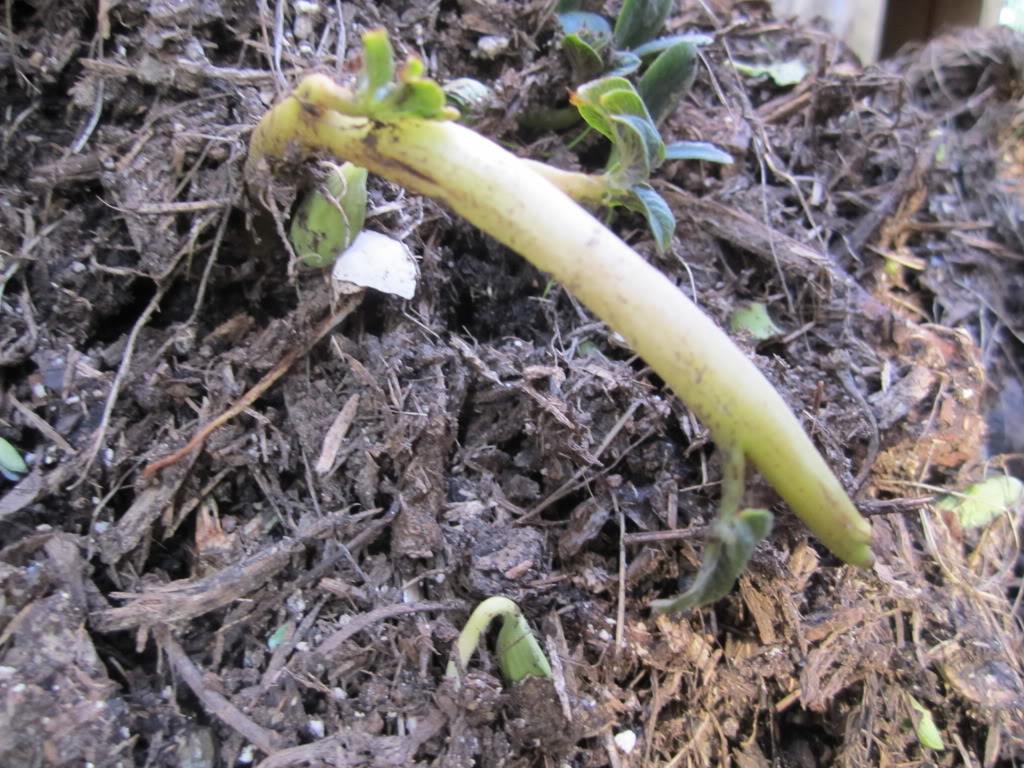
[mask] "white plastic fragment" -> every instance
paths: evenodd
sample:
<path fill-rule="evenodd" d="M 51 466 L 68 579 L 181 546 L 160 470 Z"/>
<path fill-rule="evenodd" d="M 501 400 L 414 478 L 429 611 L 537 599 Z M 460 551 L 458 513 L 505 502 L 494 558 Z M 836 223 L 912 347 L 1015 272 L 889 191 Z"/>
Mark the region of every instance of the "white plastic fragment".
<path fill-rule="evenodd" d="M 340 282 L 339 289 L 350 294 L 361 288 L 370 288 L 411 300 L 415 293 L 418 274 L 417 263 L 406 246 L 398 240 L 376 232 L 363 230 L 355 239 L 350 247 L 339 256 L 335 263 L 332 274 L 334 279 Z M 358 287 L 345 289 L 344 282 Z"/>
<path fill-rule="evenodd" d="M 627 730 L 615 734 L 613 738 L 616 745 L 624 754 L 628 754 L 632 752 L 636 745 L 637 741 L 637 736 L 635 732 L 631 730 Z"/>

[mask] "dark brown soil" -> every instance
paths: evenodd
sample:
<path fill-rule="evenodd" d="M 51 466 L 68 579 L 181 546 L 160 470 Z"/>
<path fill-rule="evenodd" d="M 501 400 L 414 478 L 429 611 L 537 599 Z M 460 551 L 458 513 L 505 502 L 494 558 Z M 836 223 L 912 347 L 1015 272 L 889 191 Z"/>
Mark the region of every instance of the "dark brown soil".
<path fill-rule="evenodd" d="M 1021 460 L 1024 147 L 1024 44 L 1007 30 L 964 31 L 866 71 L 827 33 L 776 22 L 763 2 L 683 2 L 669 29 L 714 33 L 695 89 L 664 127 L 667 138 L 713 141 L 738 158 L 731 168 L 679 161 L 662 170 L 679 223 L 671 252 L 658 257 L 639 219 L 620 214 L 612 226 L 723 322 L 738 303 L 764 301 L 785 335 L 760 344 L 738 339 L 780 389 L 865 513 L 874 515 L 878 564 L 869 572 L 840 565 L 758 480 L 749 496 L 776 509 L 778 524 L 729 598 L 681 619 L 650 616 L 649 601 L 676 593 L 699 562 L 702 533 L 717 504 L 718 459 L 704 429 L 654 375 L 558 285 L 436 204 L 372 178 L 370 228 L 399 235 L 420 259 L 421 281 L 411 302 L 377 294 L 340 306 L 323 272 L 292 267 L 275 218 L 247 198 L 241 177 L 249 132 L 261 115 L 303 71 L 351 72 L 363 30 L 387 27 L 400 55 L 420 54 L 438 80 L 470 75 L 495 85 L 499 102 L 477 129 L 528 156 L 596 169 L 603 161 L 601 141 L 520 130 L 517 118 L 536 105 L 562 105 L 569 85 L 548 2 L 494 3 L 483 0 L 319 3 L 299 15 L 290 3 L 10 0 L 0 27 L 0 434 L 29 457 L 30 473 L 0 488 L 0 761 L 4 766 L 618 766 L 1017 765 L 1024 757 L 1019 508 L 974 531 L 928 502 Z M 552 657 L 556 679 L 508 688 L 486 653 L 457 691 L 444 674 L 453 641 L 475 603 L 497 593 L 518 601 Z M 291 354 L 290 372 L 185 459 L 146 480 L 141 469 L 178 448 Z M 729 59 L 765 62 L 799 56 L 811 71 L 796 87 L 738 75 Z M 914 700 L 933 715 L 946 749 L 922 746 Z M 487 34 L 508 39 L 498 52 L 479 42 Z"/>

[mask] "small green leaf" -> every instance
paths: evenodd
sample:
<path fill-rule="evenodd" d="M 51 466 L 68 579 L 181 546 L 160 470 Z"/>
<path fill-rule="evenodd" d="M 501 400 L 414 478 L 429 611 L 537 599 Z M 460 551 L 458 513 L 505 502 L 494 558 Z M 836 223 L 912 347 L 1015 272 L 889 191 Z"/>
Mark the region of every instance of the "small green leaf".
<path fill-rule="evenodd" d="M 967 529 L 985 526 L 997 517 L 1005 513 L 1009 509 L 1019 504 L 1024 496 L 1024 483 L 1015 477 L 1004 475 L 997 475 L 970 486 L 962 494 L 950 495 L 945 497 L 936 504 L 938 508 L 956 512 L 962 529 Z"/>
<path fill-rule="evenodd" d="M 429 80 L 419 80 L 414 82 L 404 83 L 400 88 L 400 94 L 396 102 L 398 115 L 419 117 L 424 119 L 445 118 L 451 117 L 444 91 L 437 83 Z"/>
<path fill-rule="evenodd" d="M 598 105 L 602 96 L 610 91 L 623 90 L 628 91 L 635 90 L 632 84 L 624 78 L 618 77 L 604 77 L 581 85 L 575 92 L 574 97 L 578 103 Z"/>
<path fill-rule="evenodd" d="M 637 89 L 651 116 L 655 123 L 659 123 L 675 108 L 691 87 L 696 77 L 696 47 L 688 43 L 678 43 L 663 51 L 651 64 L 640 79 Z"/>
<path fill-rule="evenodd" d="M 568 60 L 573 73 L 573 81 L 586 81 L 600 74 L 604 68 L 604 62 L 600 54 L 585 41 L 576 34 L 569 34 L 562 39 L 562 49 Z"/>
<path fill-rule="evenodd" d="M 745 509 L 732 519 L 716 519 L 711 526 L 700 567 L 690 587 L 682 594 L 674 598 L 654 601 L 651 606 L 655 613 L 672 612 L 681 612 L 717 601 L 731 592 L 739 575 L 749 560 L 756 545 L 770 533 L 774 519 L 770 511 L 763 509 Z"/>
<path fill-rule="evenodd" d="M 616 116 L 632 115 L 643 119 L 654 127 L 649 113 L 639 94 L 631 84 L 626 88 L 609 89 L 600 95 L 599 102 L 611 115 Z"/>
<path fill-rule="evenodd" d="M 723 164 L 732 164 L 735 160 L 730 154 L 707 142 L 683 141 L 677 141 L 666 145 L 665 160 L 673 160 L 694 159 Z"/>
<path fill-rule="evenodd" d="M 288 634 L 289 625 L 286 623 L 279 626 L 270 636 L 267 641 L 267 646 L 269 650 L 273 651 L 285 640 Z"/>
<path fill-rule="evenodd" d="M 365 93 L 371 98 L 376 99 L 380 90 L 385 88 L 391 84 L 395 78 L 394 53 L 386 29 L 376 29 L 366 32 L 363 36 L 364 51 L 363 56 L 363 67 L 361 73 L 360 91 Z"/>
<path fill-rule="evenodd" d="M 612 28 L 606 19 L 598 14 L 579 11 L 572 11 L 559 14 L 559 20 L 564 35 L 576 35 L 596 49 L 601 50 L 610 42 L 612 35 Z"/>
<path fill-rule="evenodd" d="M 769 315 L 765 305 L 757 302 L 751 302 L 734 310 L 729 319 L 730 329 L 735 333 L 746 333 L 759 342 L 780 335 L 782 332 Z"/>
<path fill-rule="evenodd" d="M 614 33 L 615 48 L 619 50 L 630 50 L 647 42 L 654 38 L 661 32 L 672 6 L 672 0 L 625 0 L 615 24 Z"/>
<path fill-rule="evenodd" d="M 939 751 L 946 749 L 940 732 L 929 710 L 911 695 L 908 692 L 907 696 L 911 707 L 916 713 L 915 720 L 915 729 L 918 740 L 926 748 Z"/>
<path fill-rule="evenodd" d="M 768 76 L 780 87 L 792 86 L 802 82 L 809 72 L 807 67 L 800 59 L 792 59 L 774 63 L 768 65 L 755 65 L 738 62 L 733 62 L 735 68 L 742 74 L 754 77 Z"/>
<path fill-rule="evenodd" d="M 664 158 L 664 145 L 656 128 L 646 119 L 629 114 L 624 115 L 614 115 L 610 118 L 616 133 L 614 157 L 609 172 L 622 186 L 629 187 L 635 184 L 647 182 L 653 169 L 659 166 Z"/>
<path fill-rule="evenodd" d="M 637 185 L 630 190 L 635 196 L 636 204 L 629 204 L 630 208 L 638 211 L 644 215 L 650 228 L 659 252 L 665 252 L 671 244 L 675 226 L 675 219 L 671 209 L 663 198 L 653 189 L 647 185 Z"/>
<path fill-rule="evenodd" d="M 333 264 L 337 256 L 347 248 L 362 229 L 367 205 L 367 170 L 347 162 L 341 166 L 329 164 L 325 190 L 316 189 L 310 190 L 300 204 L 292 220 L 289 232 L 289 238 L 297 254 L 307 266 L 318 268 L 326 267 Z"/>
<path fill-rule="evenodd" d="M 642 58 L 653 55 L 679 43 L 686 43 L 697 46 L 706 46 L 714 43 L 714 37 L 701 33 L 685 33 L 656 39 L 632 49 L 632 53 Z"/>
<path fill-rule="evenodd" d="M 608 67 L 606 76 L 624 77 L 635 72 L 640 68 L 642 61 L 639 56 L 627 51 L 614 51 L 609 58 Z"/>
<path fill-rule="evenodd" d="M 0 436 L 0 468 L 5 476 L 12 480 L 17 480 L 19 475 L 24 474 L 28 472 L 28 468 L 23 458 L 18 450 L 8 441 Z"/>
<path fill-rule="evenodd" d="M 511 683 L 519 682 L 528 677 L 552 678 L 552 673 L 550 664 L 540 645 L 521 612 L 514 614 L 507 614 L 502 617 L 502 625 L 498 635 L 496 649 L 498 664 L 505 679 Z"/>
<path fill-rule="evenodd" d="M 601 133 L 613 142 L 617 138 L 609 121 L 608 109 L 602 102 L 602 97 L 607 93 L 619 90 L 632 91 L 633 87 L 629 81 L 618 77 L 606 77 L 586 83 L 578 88 L 572 95 L 570 101 L 576 106 L 584 120 L 593 128 Z"/>
<path fill-rule="evenodd" d="M 563 15 L 572 12 L 578 11 L 582 6 L 583 0 L 559 0 L 555 11 L 560 15 Z"/>
<path fill-rule="evenodd" d="M 495 103 L 495 94 L 493 89 L 480 81 L 470 78 L 458 78 L 445 84 L 443 88 L 448 103 L 460 111 L 459 122 L 468 125 L 472 125 L 479 121 Z"/>

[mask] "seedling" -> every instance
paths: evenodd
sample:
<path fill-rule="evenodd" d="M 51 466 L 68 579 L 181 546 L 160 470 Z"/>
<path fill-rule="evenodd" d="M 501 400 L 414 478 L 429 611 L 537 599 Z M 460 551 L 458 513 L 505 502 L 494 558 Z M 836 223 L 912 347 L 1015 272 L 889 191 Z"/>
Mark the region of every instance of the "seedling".
<path fill-rule="evenodd" d="M 730 315 L 729 321 L 730 329 L 735 333 L 745 333 L 757 341 L 764 341 L 781 334 L 781 330 L 774 322 L 770 316 L 765 305 L 758 302 L 752 302 L 736 308 Z"/>
<path fill-rule="evenodd" d="M 657 79 L 661 87 L 678 89 L 683 94 L 693 82 L 695 52 L 693 46 L 711 43 L 711 38 L 702 34 L 677 35 L 659 38 L 672 5 L 672 0 L 625 0 L 613 28 L 606 19 L 598 14 L 581 11 L 581 0 L 562 0 L 558 6 L 558 18 L 563 34 L 561 45 L 573 71 L 574 82 L 579 84 L 603 75 L 625 76 L 641 70 L 645 57 L 649 61 L 653 57 L 665 58 L 658 66 L 652 63 L 649 69 L 661 69 L 663 76 L 671 72 L 671 77 Z M 675 53 L 667 57 L 662 56 L 673 47 L 678 47 Z M 657 110 L 652 110 L 658 120 L 663 115 Z"/>
<path fill-rule="evenodd" d="M 346 162 L 340 166 L 330 163 L 324 163 L 327 175 L 323 189 L 313 189 L 308 192 L 292 219 L 289 236 L 296 253 L 307 266 L 320 268 L 332 265 L 338 255 L 350 246 L 363 227 L 367 205 L 367 170 Z"/>
<path fill-rule="evenodd" d="M 18 450 L 8 441 L 0 436 L 0 473 L 9 480 L 14 481 L 20 480 L 22 475 L 28 472 L 28 468 L 23 458 Z"/>
<path fill-rule="evenodd" d="M 618 175 L 612 173 L 597 177 L 563 171 L 519 158 L 455 121 L 440 86 L 422 77 L 423 65 L 414 58 L 396 75 L 386 34 L 380 30 L 364 36 L 366 51 L 360 88 L 353 92 L 322 75 L 311 75 L 265 115 L 253 133 L 246 171 L 252 185 L 266 178 L 269 159 L 332 153 L 417 192 L 437 199 L 556 279 L 626 340 L 710 430 L 726 460 L 722 507 L 730 527 L 745 526 L 753 540 L 767 531 L 762 518 L 739 515 L 743 493 L 745 460 L 748 456 L 791 507 L 835 554 L 853 565 L 871 565 L 871 530 L 779 394 L 749 359 L 710 318 L 698 309 L 671 281 L 569 197 L 604 203 L 608 194 L 644 196 L 633 187 L 624 191 L 605 177 L 633 180 L 630 161 L 656 168 L 658 142 L 637 121 L 630 96 L 609 95 L 627 91 L 625 87 L 608 89 L 595 98 L 581 98 L 613 136 L 622 131 Z M 665 226 L 660 234 L 663 244 L 672 233 Z"/>
<path fill-rule="evenodd" d="M 667 160 L 698 158 L 731 164 L 732 158 L 728 154 L 708 144 L 695 142 L 677 142 L 665 145 L 644 100 L 629 81 L 620 77 L 606 77 L 586 84 L 573 93 L 571 100 L 588 124 L 612 142 L 612 152 L 605 172 L 599 176 L 584 177 L 590 180 L 592 187 L 569 192 L 580 200 L 607 206 L 624 206 L 645 216 L 659 250 L 665 250 L 671 241 L 675 226 L 675 219 L 668 205 L 649 183 L 650 175 Z"/>
<path fill-rule="evenodd" d="M 1024 497 L 1024 483 L 1015 477 L 1007 475 L 996 475 L 983 481 L 971 485 L 963 493 L 944 496 L 936 505 L 938 509 L 956 512 L 961 528 L 967 529 L 982 527 L 1019 504 Z"/>
<path fill-rule="evenodd" d="M 657 135 L 656 128 L 690 89 L 696 76 L 697 46 L 712 42 L 711 38 L 703 34 L 680 35 L 658 38 L 672 5 L 671 0 L 626 0 L 613 28 L 602 16 L 580 10 L 579 0 L 562 0 L 558 8 L 563 34 L 561 45 L 573 71 L 573 82 L 581 85 L 571 101 L 578 107 L 577 97 L 584 91 L 597 91 L 601 96 L 609 90 L 623 90 L 624 78 L 643 72 L 629 98 L 633 102 L 637 95 L 643 106 L 642 112 L 632 104 L 609 101 L 602 105 L 613 114 L 619 114 L 624 106 L 626 113 L 651 125 L 649 130 Z M 581 113 L 591 127 L 609 135 L 592 121 L 593 113 L 555 108 L 530 113 L 523 120 L 530 127 L 553 130 L 569 127 L 577 122 Z M 707 143 L 679 141 L 669 146 L 663 159 L 700 159 L 711 162 L 732 163 L 732 157 Z M 608 166 L 614 165 L 620 142 L 610 135 L 614 149 Z M 646 215 L 645 206 L 633 206 Z"/>
<path fill-rule="evenodd" d="M 940 732 L 930 711 L 913 696 L 907 693 L 907 698 L 911 711 L 916 735 L 921 745 L 931 750 L 942 751 L 946 749 Z"/>
<path fill-rule="evenodd" d="M 462 675 L 485 633 L 494 619 L 500 618 L 503 622 L 497 638 L 496 652 L 499 668 L 505 680 L 511 683 L 519 682 L 529 677 L 552 678 L 550 664 L 517 604 L 504 596 L 493 596 L 481 602 L 474 610 L 457 639 L 455 656 L 449 661 L 446 676 L 461 685 Z"/>

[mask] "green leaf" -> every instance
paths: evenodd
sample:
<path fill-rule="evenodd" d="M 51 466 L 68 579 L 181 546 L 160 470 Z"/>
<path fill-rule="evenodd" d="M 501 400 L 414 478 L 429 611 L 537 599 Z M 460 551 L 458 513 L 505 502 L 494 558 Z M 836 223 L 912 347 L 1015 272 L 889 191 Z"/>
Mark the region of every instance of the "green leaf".
<path fill-rule="evenodd" d="M 5 476 L 12 480 L 17 480 L 19 475 L 24 474 L 28 472 L 28 468 L 23 458 L 18 450 L 8 441 L 0 436 L 0 468 Z"/>
<path fill-rule="evenodd" d="M 602 98 L 605 94 L 619 90 L 632 91 L 633 87 L 629 81 L 618 77 L 607 77 L 585 83 L 573 92 L 570 101 L 575 105 L 586 122 L 609 139 L 614 141 L 616 136 L 609 120 L 608 108 L 602 103 Z"/>
<path fill-rule="evenodd" d="M 444 91 L 438 83 L 428 80 L 420 80 L 413 82 L 405 83 L 400 86 L 399 95 L 396 101 L 397 112 L 396 116 L 412 116 L 427 119 L 431 119 L 451 116 Z"/>
<path fill-rule="evenodd" d="M 624 77 L 635 72 L 640 68 L 642 61 L 639 56 L 627 51 L 614 51 L 609 58 L 607 76 Z"/>
<path fill-rule="evenodd" d="M 651 116 L 655 123 L 659 123 L 675 108 L 691 87 L 696 77 L 696 47 L 688 43 L 679 43 L 664 50 L 645 71 L 638 84 L 637 89 Z"/>
<path fill-rule="evenodd" d="M 598 14 L 579 11 L 559 13 L 559 20 L 564 35 L 576 35 L 599 50 L 604 47 L 610 42 L 612 35 L 612 28 L 606 19 Z"/>
<path fill-rule="evenodd" d="M 673 160 L 694 159 L 723 164 L 732 164 L 735 160 L 730 154 L 707 142 L 683 141 L 677 141 L 666 145 L 665 160 Z"/>
<path fill-rule="evenodd" d="M 637 210 L 644 215 L 650 228 L 659 252 L 665 252 L 671 244 L 675 226 L 675 218 L 668 204 L 654 189 L 647 185 L 636 185 L 631 190 L 637 203 L 628 205 L 632 209 Z"/>
<path fill-rule="evenodd" d="M 717 601 L 731 592 L 739 575 L 749 560 L 756 545 L 770 533 L 774 519 L 770 511 L 763 509 L 745 509 L 732 519 L 716 519 L 711 527 L 700 567 L 690 587 L 683 594 L 671 599 L 653 601 L 652 608 L 656 613 L 669 612 L 681 612 Z"/>
<path fill-rule="evenodd" d="M 577 108 L 580 114 L 588 125 L 610 139 L 614 139 L 614 135 L 608 120 L 606 119 L 604 110 L 599 109 L 583 104 L 576 104 Z"/>
<path fill-rule="evenodd" d="M 650 115 L 642 99 L 631 83 L 630 84 L 625 88 L 609 89 L 600 95 L 599 102 L 612 116 L 622 116 L 629 115 L 638 117 L 648 122 L 654 128 Z"/>
<path fill-rule="evenodd" d="M 496 645 L 497 661 L 504 677 L 509 682 L 519 682 L 528 677 L 552 678 L 550 663 L 522 613 L 518 611 L 514 614 L 507 614 L 502 617 L 502 626 L 499 632 Z"/>
<path fill-rule="evenodd" d="M 763 303 L 751 302 L 740 307 L 733 311 L 729 319 L 730 329 L 735 333 L 748 333 L 754 340 L 763 341 L 772 338 L 781 334 L 782 332 L 769 315 L 766 307 Z"/>
<path fill-rule="evenodd" d="M 633 115 L 612 115 L 611 120 L 617 135 L 614 163 L 616 167 L 610 170 L 610 174 L 623 178 L 623 187 L 645 182 L 650 178 L 652 170 L 660 165 L 664 159 L 665 148 L 657 130 L 649 120 Z"/>
<path fill-rule="evenodd" d="M 556 12 L 561 15 L 579 10 L 582 6 L 583 0 L 559 0 L 556 8 Z"/>
<path fill-rule="evenodd" d="M 460 111 L 459 122 L 468 125 L 472 125 L 479 121 L 496 102 L 494 90 L 480 81 L 470 78 L 458 78 L 445 84 L 443 90 L 448 103 Z"/>
<path fill-rule="evenodd" d="M 687 33 L 655 39 L 632 49 L 632 53 L 642 58 L 653 55 L 679 43 L 688 43 L 695 46 L 707 46 L 714 42 L 714 37 L 701 33 Z"/>
<path fill-rule="evenodd" d="M 950 495 L 945 497 L 936 504 L 938 508 L 956 512 L 962 529 L 967 529 L 985 526 L 993 520 L 1021 502 L 1024 491 L 1024 483 L 1015 477 L 1004 475 L 997 475 L 970 486 L 962 494 Z"/>
<path fill-rule="evenodd" d="M 286 623 L 279 626 L 270 636 L 267 641 L 267 646 L 269 650 L 273 651 L 284 642 L 288 634 L 289 625 Z"/>
<path fill-rule="evenodd" d="M 394 54 L 387 32 L 383 28 L 367 31 L 363 36 L 364 51 L 363 56 L 363 67 L 361 73 L 359 90 L 372 99 L 377 99 L 380 91 L 391 85 L 395 77 Z"/>
<path fill-rule="evenodd" d="M 798 84 L 808 75 L 809 71 L 806 65 L 800 59 L 791 59 L 785 61 L 773 63 L 769 65 L 754 65 L 741 62 L 733 62 L 734 67 L 742 74 L 755 77 L 768 76 L 781 88 Z"/>
<path fill-rule="evenodd" d="M 349 246 L 363 227 L 367 203 L 366 183 L 368 174 L 365 169 L 347 162 L 341 166 L 330 165 L 325 190 L 316 189 L 310 190 L 300 204 L 291 222 L 289 238 L 297 254 L 306 265 L 316 268 L 331 266 L 337 257 Z"/>
<path fill-rule="evenodd" d="M 946 749 L 940 732 L 929 710 L 911 695 L 907 694 L 911 708 L 917 713 L 914 719 L 916 723 L 915 729 L 918 740 L 926 748 L 939 751 Z"/>
<path fill-rule="evenodd" d="M 656 37 L 662 29 L 672 6 L 672 0 L 625 0 L 616 22 L 614 30 L 614 39 L 616 50 L 629 50 L 645 43 Z"/>
<path fill-rule="evenodd" d="M 608 92 L 619 90 L 631 91 L 635 90 L 632 84 L 624 78 L 611 76 L 591 81 L 580 86 L 574 93 L 575 104 L 582 103 L 596 105 L 600 104 L 601 97 Z"/>
<path fill-rule="evenodd" d="M 562 49 L 568 60 L 573 73 L 573 81 L 583 81 L 591 79 L 601 73 L 604 68 L 604 61 L 597 51 L 576 34 L 569 34 L 562 39 Z"/>

